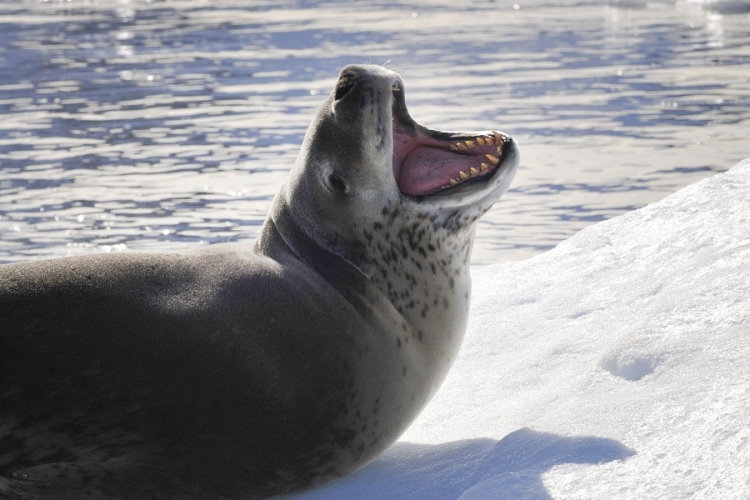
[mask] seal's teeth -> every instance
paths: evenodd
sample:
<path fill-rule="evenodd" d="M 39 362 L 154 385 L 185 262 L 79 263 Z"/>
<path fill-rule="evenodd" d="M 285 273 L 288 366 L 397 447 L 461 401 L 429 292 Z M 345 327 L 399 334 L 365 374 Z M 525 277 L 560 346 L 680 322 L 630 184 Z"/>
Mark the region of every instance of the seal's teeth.
<path fill-rule="evenodd" d="M 449 146 L 452 151 L 465 151 L 473 148 L 478 145 L 493 145 L 494 143 L 492 138 L 488 137 L 478 137 L 474 139 L 458 142 Z"/>
<path fill-rule="evenodd" d="M 459 177 L 450 179 L 449 183 L 441 188 L 448 188 L 457 185 L 465 180 L 475 176 L 486 170 L 491 167 L 489 163 L 481 163 L 481 168 L 471 167 L 468 174 L 463 171 L 458 171 Z"/>
<path fill-rule="evenodd" d="M 489 154 L 484 155 L 488 158 L 490 163 L 481 163 L 481 170 L 474 167 L 470 168 L 471 175 L 475 175 L 481 171 L 490 167 L 490 164 L 494 166 L 498 165 L 505 140 L 505 137 L 497 131 L 492 131 L 492 135 L 478 136 L 473 139 L 459 142 L 449 145 L 450 150 L 456 152 L 463 152 L 474 148 L 478 145 L 483 146 L 496 146 L 497 155 Z M 459 176 L 451 180 L 451 186 L 463 180 L 467 179 L 470 175 L 460 170 Z"/>

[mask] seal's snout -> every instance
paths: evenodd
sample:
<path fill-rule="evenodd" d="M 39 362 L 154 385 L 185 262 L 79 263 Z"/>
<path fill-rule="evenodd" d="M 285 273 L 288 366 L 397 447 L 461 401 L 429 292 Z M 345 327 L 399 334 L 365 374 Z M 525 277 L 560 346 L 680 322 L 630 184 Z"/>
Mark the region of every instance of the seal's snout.
<path fill-rule="evenodd" d="M 342 101 L 348 101 L 347 97 L 357 94 L 365 94 L 365 101 L 369 101 L 376 100 L 381 97 L 388 91 L 399 92 L 402 90 L 402 85 L 398 74 L 389 70 L 376 66 L 369 66 L 351 65 L 344 68 L 339 75 L 333 94 L 333 102 L 335 106 Z"/>

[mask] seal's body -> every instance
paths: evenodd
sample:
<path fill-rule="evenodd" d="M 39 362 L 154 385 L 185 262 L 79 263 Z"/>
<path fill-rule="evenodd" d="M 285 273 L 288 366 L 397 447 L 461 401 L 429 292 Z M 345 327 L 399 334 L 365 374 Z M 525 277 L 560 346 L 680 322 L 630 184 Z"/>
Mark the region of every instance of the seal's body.
<path fill-rule="evenodd" d="M 370 462 L 404 431 L 438 388 L 455 357 L 466 326 L 470 292 L 469 260 L 475 222 L 508 187 L 518 162 L 513 140 L 500 133 L 456 134 L 428 130 L 408 117 L 399 75 L 375 66 L 348 66 L 311 126 L 289 179 L 276 198 L 255 246 L 232 244 L 179 254 L 109 254 L 0 266 L 0 498 L 102 500 L 156 498 L 256 498 L 316 485 L 356 470 Z"/>

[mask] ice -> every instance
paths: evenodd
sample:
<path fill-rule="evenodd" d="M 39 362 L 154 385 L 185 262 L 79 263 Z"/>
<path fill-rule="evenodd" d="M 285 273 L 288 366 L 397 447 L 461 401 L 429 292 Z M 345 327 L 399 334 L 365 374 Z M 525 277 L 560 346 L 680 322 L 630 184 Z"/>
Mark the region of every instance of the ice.
<path fill-rule="evenodd" d="M 331 485 L 293 497 L 301 499 L 672 499 L 750 499 L 750 162 L 749 158 L 727 172 L 693 184 L 652 205 L 589 227 L 550 251 L 532 259 L 475 269 L 472 314 L 464 346 L 443 387 L 402 439 L 366 469 Z"/>

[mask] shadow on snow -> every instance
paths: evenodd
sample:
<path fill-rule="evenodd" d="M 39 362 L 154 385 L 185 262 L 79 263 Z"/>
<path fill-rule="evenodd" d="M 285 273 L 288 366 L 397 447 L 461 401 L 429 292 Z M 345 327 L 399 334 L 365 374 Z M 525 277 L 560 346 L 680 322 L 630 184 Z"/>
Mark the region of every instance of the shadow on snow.
<path fill-rule="evenodd" d="M 596 437 L 567 437 L 522 428 L 497 441 L 490 439 L 471 439 L 435 445 L 397 443 L 372 464 L 361 471 L 326 487 L 290 497 L 308 500 L 337 498 L 358 499 L 458 500 L 458 498 L 552 500 L 541 479 L 542 474 L 559 464 L 599 464 L 627 458 L 636 453 L 616 440 Z"/>

